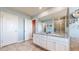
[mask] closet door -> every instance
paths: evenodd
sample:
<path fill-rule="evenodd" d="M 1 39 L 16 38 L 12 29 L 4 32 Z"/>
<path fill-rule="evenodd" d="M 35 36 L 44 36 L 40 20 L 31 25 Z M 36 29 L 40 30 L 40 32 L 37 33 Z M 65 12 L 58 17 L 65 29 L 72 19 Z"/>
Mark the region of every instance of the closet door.
<path fill-rule="evenodd" d="M 27 18 L 25 18 L 25 40 L 28 40 L 32 38 L 32 20 L 31 20 Z"/>
<path fill-rule="evenodd" d="M 18 40 L 18 16 L 8 13 L 4 12 L 2 12 L 2 46 L 8 45 L 9 44 L 16 43 Z"/>

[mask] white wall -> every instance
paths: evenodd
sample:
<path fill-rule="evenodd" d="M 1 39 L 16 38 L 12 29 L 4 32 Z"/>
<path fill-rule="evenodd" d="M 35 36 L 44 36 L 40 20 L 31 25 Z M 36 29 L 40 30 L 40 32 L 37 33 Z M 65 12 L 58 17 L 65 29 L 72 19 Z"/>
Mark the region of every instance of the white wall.
<path fill-rule="evenodd" d="M 79 21 L 77 22 L 76 22 L 72 24 L 70 24 L 69 28 L 70 32 L 69 30 L 70 33 L 70 36 L 73 37 L 79 38 Z"/>
<path fill-rule="evenodd" d="M 32 38 L 32 20 L 28 18 L 25 18 L 25 40 L 33 39 Z"/>
<path fill-rule="evenodd" d="M 18 24 L 18 39 L 19 37 L 18 41 L 24 41 L 25 40 L 24 31 L 25 30 L 24 25 L 25 25 L 24 22 L 24 18 L 22 17 L 17 18 L 19 19 Z"/>
<path fill-rule="evenodd" d="M 43 32 L 43 24 L 39 21 L 37 21 L 36 24 L 36 33 L 39 33 Z"/>
<path fill-rule="evenodd" d="M 77 20 L 75 23 L 69 24 L 69 31 L 70 37 L 79 38 L 79 19 L 77 23 Z M 69 15 L 71 15 L 74 11 L 75 13 L 75 10 L 79 9 L 79 7 L 72 7 L 70 8 L 69 9 Z M 70 17 L 69 21 L 72 20 L 76 19 L 71 17 Z"/>
<path fill-rule="evenodd" d="M 30 19 L 30 16 L 28 16 L 19 12 L 16 12 L 17 11 L 11 10 L 7 8 L 0 8 L 0 13 L 1 11 L 6 12 L 18 16 L 18 19 L 19 21 L 18 21 L 18 41 L 24 41 L 25 40 L 25 31 L 24 30 L 25 30 L 25 27 L 24 27 L 25 26 L 25 18 L 27 18 L 29 20 Z M 1 41 L 1 31 L 0 31 L 0 41 Z M 28 33 L 31 32 L 31 29 L 30 30 L 27 28 L 29 30 L 29 32 L 27 31 Z M 28 23 L 29 26 L 30 26 L 29 24 L 31 24 L 31 22 Z M 0 17 L 0 21 L 1 21 L 1 17 Z M 1 15 L 0 15 L 1 16 Z M 1 24 L 1 23 L 0 23 Z M 0 27 L 1 27 L 1 26 Z M 1 29 L 1 28 L 0 28 Z M 1 42 L 0 43 L 1 43 Z"/>

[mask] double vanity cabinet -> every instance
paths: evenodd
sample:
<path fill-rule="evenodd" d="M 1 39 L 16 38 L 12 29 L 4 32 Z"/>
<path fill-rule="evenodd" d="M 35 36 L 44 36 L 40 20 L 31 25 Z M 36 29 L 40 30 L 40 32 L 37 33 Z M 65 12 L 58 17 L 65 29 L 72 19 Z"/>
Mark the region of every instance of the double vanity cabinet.
<path fill-rule="evenodd" d="M 47 34 L 42 34 L 37 33 L 33 34 L 33 43 L 41 47 L 50 51 L 69 51 L 70 43 L 68 38 L 60 37 L 55 36 Z"/>

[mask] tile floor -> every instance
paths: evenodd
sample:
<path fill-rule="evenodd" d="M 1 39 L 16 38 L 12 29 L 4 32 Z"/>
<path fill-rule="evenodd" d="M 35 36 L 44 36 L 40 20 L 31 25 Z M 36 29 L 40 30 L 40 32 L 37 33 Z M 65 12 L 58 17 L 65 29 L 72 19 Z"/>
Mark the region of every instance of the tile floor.
<path fill-rule="evenodd" d="M 29 40 L 24 42 L 18 43 L 17 43 L 5 46 L 1 48 L 0 47 L 0 51 L 45 51 L 45 50 L 35 45 L 34 45 L 32 40 Z"/>
<path fill-rule="evenodd" d="M 34 44 L 33 45 L 33 40 L 29 40 L 24 42 L 18 43 L 17 43 L 5 46 L 1 48 L 0 47 L 0 51 L 47 51 L 45 49 L 41 48 L 38 46 Z M 77 44 L 71 41 L 73 44 L 71 44 L 71 46 L 70 50 L 73 51 L 79 51 L 79 43 Z M 77 42 L 78 42 L 78 41 L 77 40 Z M 75 47 L 74 48 L 74 46 L 75 46 Z M 76 46 L 77 46 L 77 47 L 76 48 Z"/>

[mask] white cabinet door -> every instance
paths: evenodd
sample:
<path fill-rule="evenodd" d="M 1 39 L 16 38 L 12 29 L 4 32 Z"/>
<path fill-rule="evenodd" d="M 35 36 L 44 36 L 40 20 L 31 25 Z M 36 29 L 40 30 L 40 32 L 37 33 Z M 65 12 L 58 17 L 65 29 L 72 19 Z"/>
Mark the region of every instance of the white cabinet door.
<path fill-rule="evenodd" d="M 38 41 L 37 36 L 36 34 L 33 34 L 33 42 L 36 44 L 38 44 L 37 41 L 38 43 L 37 39 Z"/>
<path fill-rule="evenodd" d="M 56 46 L 56 51 L 65 51 L 66 49 L 66 48 L 63 44 L 57 43 Z"/>
<path fill-rule="evenodd" d="M 48 41 L 47 44 L 47 49 L 53 51 L 57 50 L 56 49 L 56 44 L 57 43 L 53 42 Z"/>
<path fill-rule="evenodd" d="M 36 43 L 37 42 L 36 37 L 35 33 L 34 35 L 33 33 L 33 43 Z"/>
<path fill-rule="evenodd" d="M 69 49 L 69 39 L 65 38 L 60 38 L 56 40 L 56 50 L 59 51 L 68 51 Z"/>
<path fill-rule="evenodd" d="M 46 42 L 46 36 L 44 35 L 37 34 L 33 34 L 33 42 L 43 48 L 46 48 L 46 44 L 47 40 Z"/>
<path fill-rule="evenodd" d="M 0 13 L 2 14 L 2 36 L 1 34 L 2 38 L 1 37 L 2 41 L 1 45 L 4 46 L 9 44 L 16 43 L 18 40 L 18 16 L 5 12 Z"/>
<path fill-rule="evenodd" d="M 56 50 L 59 51 L 66 51 L 67 49 L 66 43 L 63 43 L 63 41 L 56 41 Z"/>
<path fill-rule="evenodd" d="M 47 43 L 46 45 L 47 40 L 46 42 L 47 36 L 43 35 L 41 35 L 40 42 L 41 47 L 46 48 Z"/>
<path fill-rule="evenodd" d="M 53 37 L 49 36 L 48 35 L 47 45 L 47 49 L 53 51 L 57 50 L 56 49 L 56 43 Z"/>
<path fill-rule="evenodd" d="M 39 45 L 41 45 L 40 41 L 40 37 L 41 38 L 39 34 L 38 33 L 37 37 L 36 41 L 37 39 L 37 45 L 41 46 Z"/>
<path fill-rule="evenodd" d="M 37 34 L 33 34 L 33 41 L 35 44 L 40 45 L 40 36 Z"/>
<path fill-rule="evenodd" d="M 46 41 L 43 37 L 40 41 L 41 47 L 46 48 Z"/>

